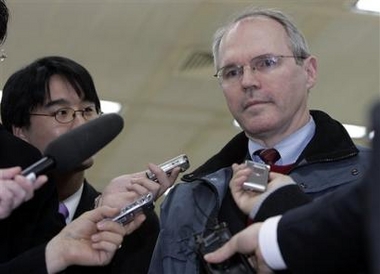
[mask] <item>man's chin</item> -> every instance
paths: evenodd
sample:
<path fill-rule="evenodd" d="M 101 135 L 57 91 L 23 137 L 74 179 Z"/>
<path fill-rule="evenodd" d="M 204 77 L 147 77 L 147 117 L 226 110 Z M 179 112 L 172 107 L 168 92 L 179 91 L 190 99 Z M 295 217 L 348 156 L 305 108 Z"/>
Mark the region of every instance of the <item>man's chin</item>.
<path fill-rule="evenodd" d="M 79 165 L 71 171 L 74 172 L 78 172 L 83 171 L 90 168 L 94 164 L 94 160 L 91 158 L 90 158 L 86 160 Z"/>
<path fill-rule="evenodd" d="M 79 165 L 75 170 L 80 171 L 86 170 L 87 169 L 91 167 L 94 163 L 94 162 L 93 158 L 90 158 L 86 160 Z"/>

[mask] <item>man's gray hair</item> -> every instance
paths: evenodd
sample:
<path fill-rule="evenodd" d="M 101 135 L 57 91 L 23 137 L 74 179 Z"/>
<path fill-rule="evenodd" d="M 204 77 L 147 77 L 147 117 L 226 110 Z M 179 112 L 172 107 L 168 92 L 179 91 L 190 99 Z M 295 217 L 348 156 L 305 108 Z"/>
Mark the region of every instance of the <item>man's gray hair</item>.
<path fill-rule="evenodd" d="M 212 48 L 214 59 L 214 65 L 216 70 L 219 69 L 219 52 L 221 41 L 226 33 L 237 23 L 247 18 L 266 17 L 274 20 L 281 24 L 284 28 L 289 38 L 289 46 L 294 56 L 300 58 L 296 58 L 296 63 L 301 64 L 305 58 L 309 57 L 310 55 L 309 49 L 305 38 L 301 32 L 296 26 L 293 22 L 291 18 L 280 11 L 273 9 L 253 8 L 249 8 L 238 14 L 228 23 L 224 26 L 220 28 L 215 32 L 213 41 Z"/>

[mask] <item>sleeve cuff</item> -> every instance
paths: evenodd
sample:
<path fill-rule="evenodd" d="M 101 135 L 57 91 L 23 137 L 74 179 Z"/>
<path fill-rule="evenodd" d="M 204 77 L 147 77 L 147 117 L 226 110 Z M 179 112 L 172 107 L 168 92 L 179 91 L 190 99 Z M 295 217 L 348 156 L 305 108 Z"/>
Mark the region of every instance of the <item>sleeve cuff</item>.
<path fill-rule="evenodd" d="M 280 220 L 282 216 L 277 216 L 270 218 L 265 221 L 260 229 L 259 234 L 259 247 L 263 257 L 266 263 L 271 269 L 276 270 L 285 270 L 287 267 L 281 254 L 278 243 L 277 238 L 277 227 Z"/>

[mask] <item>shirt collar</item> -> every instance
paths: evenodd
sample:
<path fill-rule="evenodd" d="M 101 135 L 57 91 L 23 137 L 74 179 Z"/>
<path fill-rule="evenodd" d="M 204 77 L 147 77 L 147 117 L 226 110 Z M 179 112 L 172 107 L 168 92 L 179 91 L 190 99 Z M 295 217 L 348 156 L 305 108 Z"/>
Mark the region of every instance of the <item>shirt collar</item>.
<path fill-rule="evenodd" d="M 71 222 L 74 216 L 76 210 L 80 201 L 81 195 L 82 195 L 83 189 L 84 184 L 82 184 L 80 188 L 73 194 L 66 199 L 62 201 L 65 205 L 67 208 L 69 212 L 69 216 L 66 218 L 66 222 L 67 224 Z"/>
<path fill-rule="evenodd" d="M 277 149 L 281 156 L 281 159 L 275 164 L 282 165 L 287 165 L 295 163 L 299 156 L 305 148 L 315 134 L 315 130 L 316 126 L 314 120 L 311 115 L 309 121 L 302 127 L 284 139 L 274 146 L 275 149 Z M 248 148 L 250 155 L 253 155 L 254 152 L 260 149 L 266 149 L 257 143 L 249 139 Z M 257 155 L 252 157 L 254 161 L 261 161 Z"/>

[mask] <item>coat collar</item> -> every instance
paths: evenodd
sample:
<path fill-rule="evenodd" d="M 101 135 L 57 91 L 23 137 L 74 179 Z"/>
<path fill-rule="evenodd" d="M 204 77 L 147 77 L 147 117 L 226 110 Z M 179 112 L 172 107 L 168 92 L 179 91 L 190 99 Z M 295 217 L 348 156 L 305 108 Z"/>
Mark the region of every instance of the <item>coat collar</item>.
<path fill-rule="evenodd" d="M 298 159 L 296 163 L 309 163 L 340 160 L 346 158 L 357 155 L 358 154 L 358 150 L 347 132 L 341 123 L 333 119 L 327 114 L 318 110 L 311 110 L 310 112 L 316 124 L 316 130 L 315 134 Z M 191 173 L 187 174 L 182 177 L 182 180 L 187 181 L 191 181 L 196 178 L 202 177 L 210 173 L 212 173 L 222 168 L 231 166 L 234 163 L 241 163 L 247 158 L 248 148 L 248 139 L 243 131 L 241 132 L 232 139 L 215 155 Z"/>

